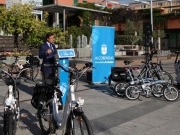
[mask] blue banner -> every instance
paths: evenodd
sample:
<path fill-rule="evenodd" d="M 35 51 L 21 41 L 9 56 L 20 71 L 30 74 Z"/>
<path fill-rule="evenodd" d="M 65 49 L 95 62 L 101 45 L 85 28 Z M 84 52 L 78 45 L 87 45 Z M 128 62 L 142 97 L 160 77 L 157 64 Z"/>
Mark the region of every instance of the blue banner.
<path fill-rule="evenodd" d="M 111 72 L 111 67 L 114 67 L 115 65 L 115 59 L 114 42 L 114 37 L 115 29 L 114 27 L 98 26 L 93 26 L 92 29 L 92 59 L 94 69 L 93 67 L 92 71 L 92 82 L 95 83 L 106 83 Z"/>

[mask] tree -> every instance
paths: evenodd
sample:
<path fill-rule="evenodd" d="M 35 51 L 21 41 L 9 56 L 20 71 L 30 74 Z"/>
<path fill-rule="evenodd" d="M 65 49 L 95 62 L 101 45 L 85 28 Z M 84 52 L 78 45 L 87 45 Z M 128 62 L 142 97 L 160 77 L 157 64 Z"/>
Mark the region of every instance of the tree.
<path fill-rule="evenodd" d="M 33 5 L 26 4 L 22 4 L 18 3 L 7 9 L 3 7 L 0 12 L 0 21 L 1 31 L 2 29 L 5 33 L 6 34 L 12 34 L 14 37 L 14 42 L 15 48 L 18 48 L 19 46 L 19 39 L 18 41 L 19 36 L 20 36 L 24 37 L 20 40 L 27 42 L 25 41 L 29 39 L 28 38 L 29 34 L 34 33 L 42 32 L 41 31 L 41 29 L 44 29 L 46 24 L 45 21 L 41 21 L 36 19 L 36 18 L 32 13 L 33 9 Z"/>
<path fill-rule="evenodd" d="M 116 9 L 115 9 L 111 11 L 112 13 L 112 15 L 110 15 L 109 24 L 113 25 L 114 24 L 122 23 L 126 23 L 127 20 L 129 20 L 133 22 L 138 22 L 136 21 L 142 20 L 142 14 L 139 13 L 131 9 L 127 8 L 121 8 L 123 7 Z"/>
<path fill-rule="evenodd" d="M 161 38 L 164 38 L 166 35 L 164 30 L 163 30 L 157 29 L 159 30 L 154 30 L 153 33 L 154 42 L 156 46 L 157 49 L 158 47 L 158 50 L 161 50 Z"/>
<path fill-rule="evenodd" d="M 140 22 L 136 22 L 136 23 L 129 20 L 128 21 L 127 19 L 125 28 L 124 33 L 124 35 L 120 35 L 119 38 L 123 38 L 122 39 L 123 42 L 123 39 L 125 44 L 129 44 L 133 45 L 137 43 L 141 40 L 142 40 L 142 34 L 143 36 L 142 31 L 142 23 Z"/>

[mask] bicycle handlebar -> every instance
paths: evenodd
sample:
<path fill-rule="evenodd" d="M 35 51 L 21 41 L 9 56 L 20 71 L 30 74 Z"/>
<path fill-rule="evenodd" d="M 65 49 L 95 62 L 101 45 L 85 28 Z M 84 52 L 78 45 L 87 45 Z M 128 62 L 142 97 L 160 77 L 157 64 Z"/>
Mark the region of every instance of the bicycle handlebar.
<path fill-rule="evenodd" d="M 65 72 L 72 73 L 77 72 L 81 72 L 83 69 L 92 67 L 92 63 L 91 62 L 87 62 L 86 64 L 85 62 L 85 66 L 79 70 L 78 69 L 74 70 L 76 69 L 71 67 L 66 67 L 62 65 L 58 64 L 43 64 L 43 66 L 48 67 L 55 67 L 55 68 L 59 67 L 65 71 Z M 67 68 L 70 70 L 65 69 Z"/>

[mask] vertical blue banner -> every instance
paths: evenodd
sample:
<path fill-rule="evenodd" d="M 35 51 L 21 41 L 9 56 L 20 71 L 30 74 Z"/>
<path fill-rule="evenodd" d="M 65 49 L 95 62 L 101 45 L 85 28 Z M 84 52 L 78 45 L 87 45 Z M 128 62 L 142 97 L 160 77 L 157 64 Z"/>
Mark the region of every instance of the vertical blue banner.
<path fill-rule="evenodd" d="M 92 71 L 92 82 L 95 83 L 104 83 L 108 81 L 108 78 L 111 72 L 111 67 L 114 67 L 115 65 L 115 59 L 114 42 L 114 37 L 115 29 L 114 27 L 98 26 L 93 26 L 92 29 L 92 59 L 94 69 L 93 67 Z"/>
<path fill-rule="evenodd" d="M 59 68 L 59 74 L 60 84 L 59 82 L 60 86 L 60 89 L 62 93 L 62 99 L 63 105 L 65 105 L 67 96 L 68 96 L 68 91 L 69 93 L 68 89 L 69 91 L 69 73 L 64 71 L 63 69 Z M 63 67 L 68 67 L 69 65 L 69 59 L 67 58 L 60 58 L 59 60 L 59 64 L 65 66 Z M 68 68 L 67 69 L 68 71 Z"/>

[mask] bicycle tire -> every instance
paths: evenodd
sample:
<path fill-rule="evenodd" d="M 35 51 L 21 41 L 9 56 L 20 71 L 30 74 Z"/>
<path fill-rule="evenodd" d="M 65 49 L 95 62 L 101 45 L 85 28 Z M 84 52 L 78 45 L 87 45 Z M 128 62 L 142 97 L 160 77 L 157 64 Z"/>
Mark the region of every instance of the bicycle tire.
<path fill-rule="evenodd" d="M 38 114 L 39 122 L 40 127 L 43 133 L 47 135 L 51 133 L 52 128 L 51 124 L 50 126 L 52 120 L 51 119 L 50 114 L 51 116 L 50 110 L 50 106 L 48 103 L 47 108 L 41 109 L 43 110 L 38 110 Z M 45 117 L 45 115 L 48 115 L 49 113 L 49 117 Z"/>
<path fill-rule="evenodd" d="M 72 113 L 72 111 L 69 115 L 66 126 L 66 130 L 65 135 L 93 135 L 93 130 L 91 125 L 88 119 L 84 113 L 82 112 L 78 112 Z"/>
<path fill-rule="evenodd" d="M 153 79 L 163 80 L 167 80 L 169 84 L 174 85 L 174 80 L 172 76 L 166 71 L 162 70 L 161 73 L 161 75 L 154 72 L 152 75 Z M 165 78 L 165 76 L 166 76 L 166 77 Z"/>
<path fill-rule="evenodd" d="M 2 69 L 7 72 L 9 73 L 9 69 L 10 70 L 12 69 L 10 67 L 5 65 L 6 66 L 2 66 Z M 2 71 L 1 73 L 1 77 L 4 82 L 5 80 L 8 76 L 8 75 L 3 73 Z"/>
<path fill-rule="evenodd" d="M 125 88 L 127 87 L 128 83 L 126 82 L 120 82 L 116 84 L 114 90 L 114 91 L 117 95 L 122 97 L 125 96 Z"/>
<path fill-rule="evenodd" d="M 130 100 L 135 100 L 139 98 L 140 94 L 139 88 L 135 85 L 130 85 L 126 87 L 125 92 L 126 97 Z"/>
<path fill-rule="evenodd" d="M 177 100 L 179 96 L 179 92 L 177 88 L 174 86 L 169 85 L 165 85 L 163 89 L 163 95 L 165 99 L 169 101 L 173 101 Z M 174 94 L 175 94 L 175 96 L 171 95 Z"/>
<path fill-rule="evenodd" d="M 152 89 L 152 95 L 157 98 L 159 98 L 163 96 L 163 90 L 162 92 L 163 86 L 162 84 L 157 84 L 153 86 Z"/>
<path fill-rule="evenodd" d="M 4 125 L 3 129 L 4 131 L 4 135 L 15 135 L 16 133 L 16 128 L 17 124 L 16 115 L 11 111 L 13 110 L 9 110 L 8 108 L 8 110 L 4 112 Z"/>

